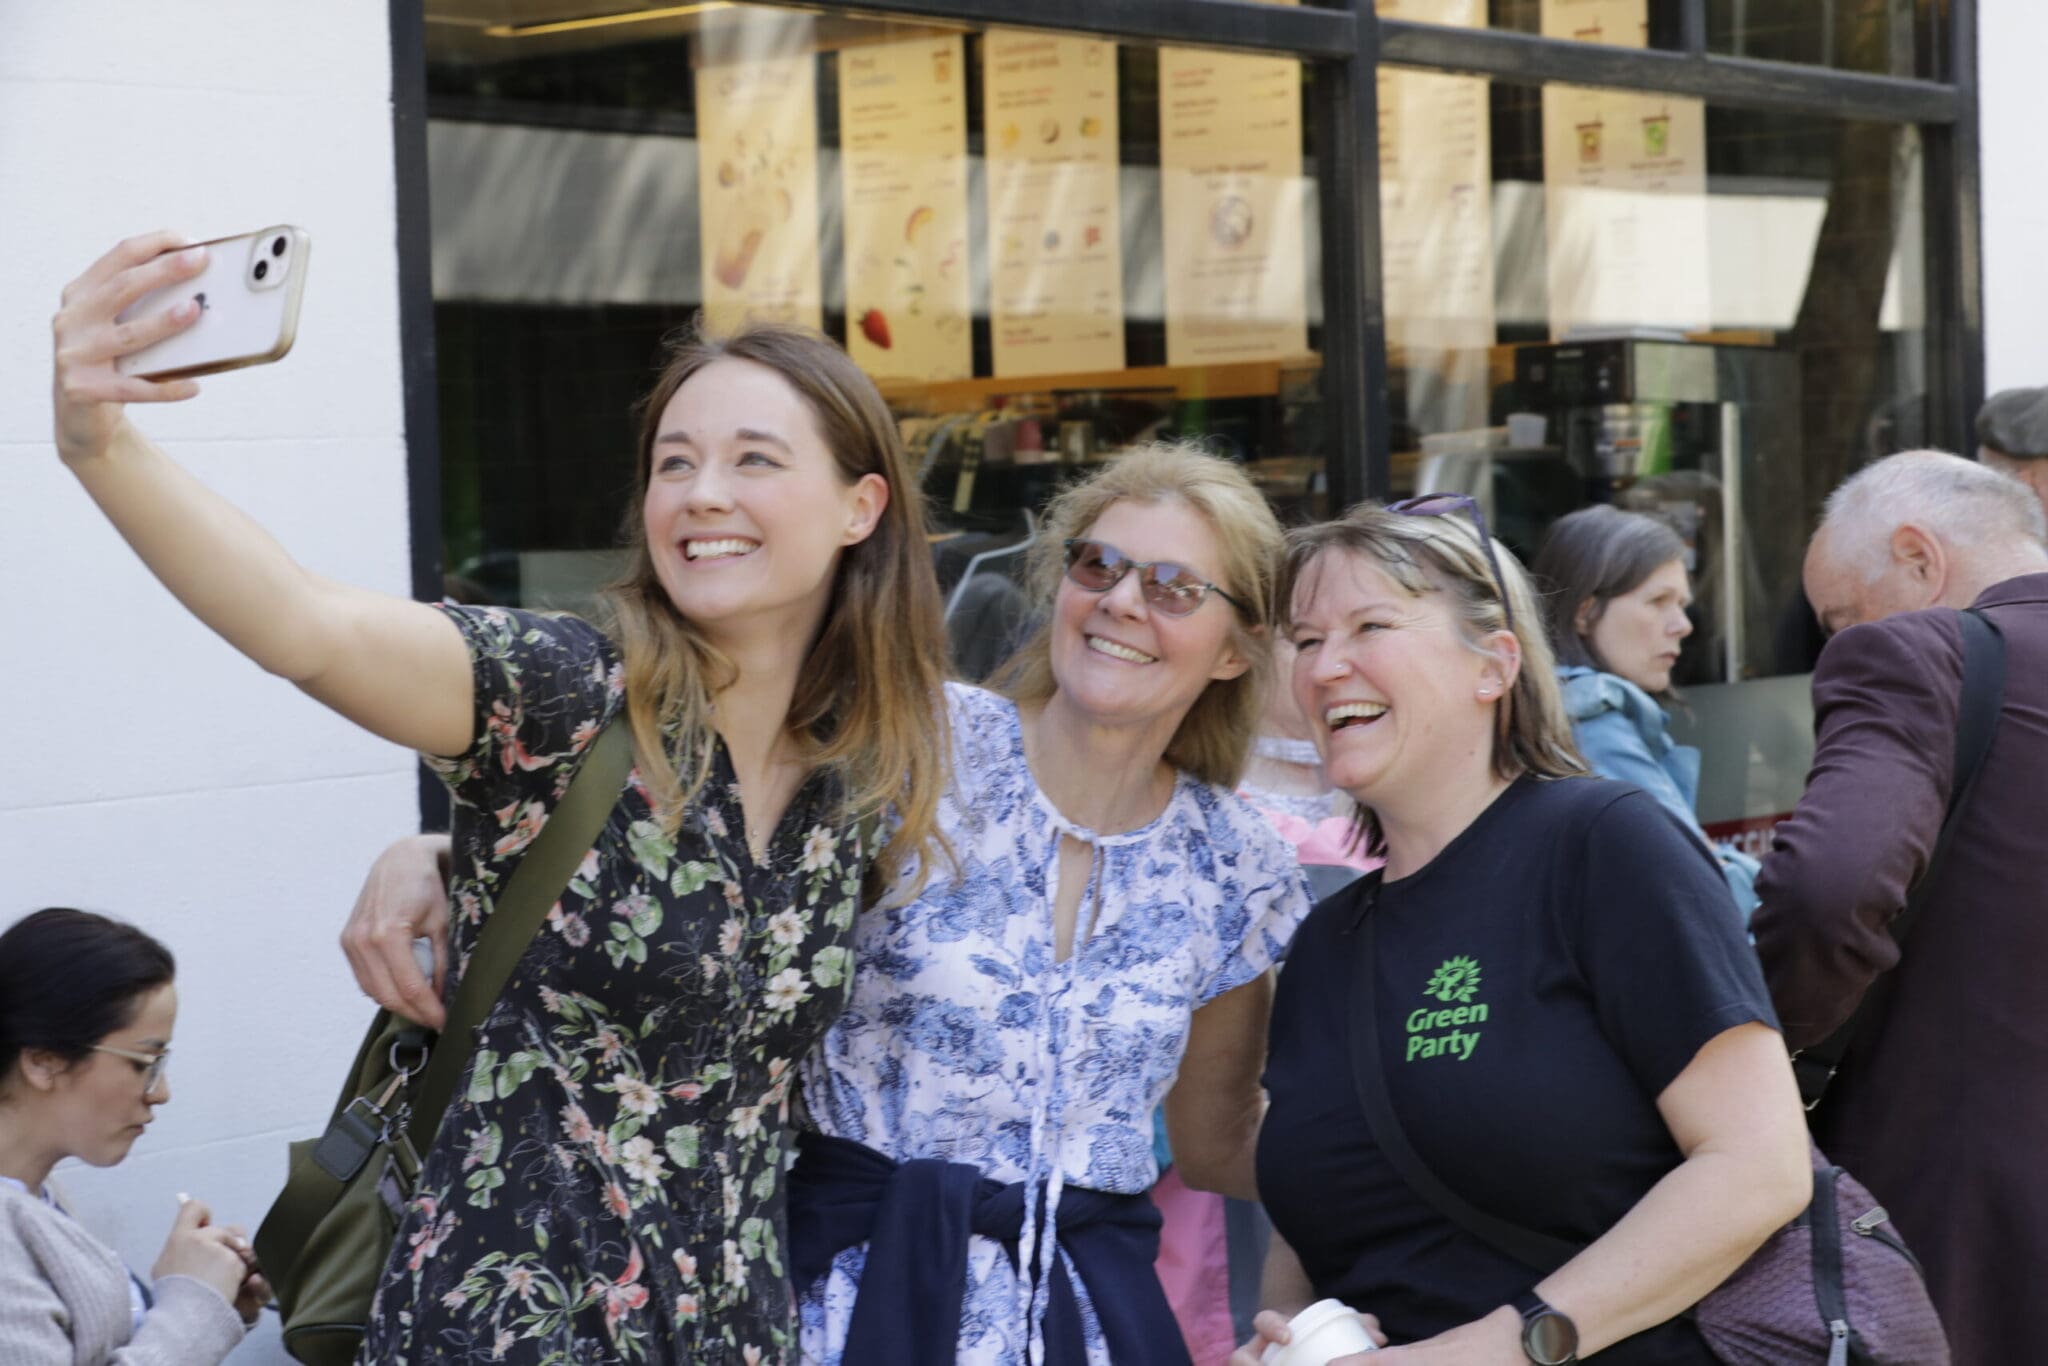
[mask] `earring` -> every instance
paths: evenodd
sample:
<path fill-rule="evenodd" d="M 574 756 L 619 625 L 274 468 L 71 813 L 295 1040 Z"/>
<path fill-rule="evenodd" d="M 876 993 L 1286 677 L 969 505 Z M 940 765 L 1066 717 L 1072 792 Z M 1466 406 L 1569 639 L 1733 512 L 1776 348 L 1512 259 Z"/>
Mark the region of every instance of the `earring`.
<path fill-rule="evenodd" d="M 1496 690 L 1494 686 L 1490 684 L 1486 684 L 1481 686 L 1477 691 L 1477 696 L 1483 700 L 1492 698 L 1495 694 Z"/>

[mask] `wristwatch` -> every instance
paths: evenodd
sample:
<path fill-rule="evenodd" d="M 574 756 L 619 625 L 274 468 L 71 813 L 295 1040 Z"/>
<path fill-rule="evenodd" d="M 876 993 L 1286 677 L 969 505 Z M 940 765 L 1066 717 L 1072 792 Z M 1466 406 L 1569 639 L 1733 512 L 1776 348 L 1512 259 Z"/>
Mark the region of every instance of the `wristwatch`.
<path fill-rule="evenodd" d="M 1579 1338 L 1577 1328 L 1570 1318 L 1552 1307 L 1532 1289 L 1513 1301 L 1512 1306 L 1522 1318 L 1521 1346 L 1527 1359 L 1536 1366 L 1566 1366 L 1577 1361 Z"/>

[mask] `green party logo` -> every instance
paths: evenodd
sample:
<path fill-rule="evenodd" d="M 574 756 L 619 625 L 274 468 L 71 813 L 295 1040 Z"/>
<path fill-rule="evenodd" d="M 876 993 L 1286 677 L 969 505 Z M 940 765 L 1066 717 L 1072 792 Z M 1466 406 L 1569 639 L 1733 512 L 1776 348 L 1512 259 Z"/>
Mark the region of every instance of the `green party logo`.
<path fill-rule="evenodd" d="M 1450 1008 L 1434 1009 L 1426 1007 L 1414 1010 L 1406 1020 L 1407 1044 L 1404 1061 L 1448 1057 L 1461 1062 L 1471 1058 L 1481 1037 L 1478 1030 L 1464 1028 L 1487 1021 L 1489 1013 L 1488 1005 L 1475 1001 L 1483 980 L 1479 963 L 1469 956 L 1459 955 L 1446 959 L 1424 985 L 1423 994 Z"/>
<path fill-rule="evenodd" d="M 1447 960 L 1436 970 L 1423 991 L 1444 1003 L 1470 1003 L 1477 991 L 1481 980 L 1480 968 L 1476 960 L 1460 954 Z"/>

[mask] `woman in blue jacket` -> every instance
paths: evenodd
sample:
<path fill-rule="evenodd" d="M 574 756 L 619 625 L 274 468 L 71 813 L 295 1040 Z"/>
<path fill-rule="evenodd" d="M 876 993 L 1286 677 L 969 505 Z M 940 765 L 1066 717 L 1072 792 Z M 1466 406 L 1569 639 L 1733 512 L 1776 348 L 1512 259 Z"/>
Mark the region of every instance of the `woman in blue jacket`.
<path fill-rule="evenodd" d="M 1695 814 L 1700 758 L 1698 750 L 1674 743 L 1661 701 L 1671 698 L 1671 677 L 1683 641 L 1693 629 L 1686 610 L 1692 599 L 1682 539 L 1667 524 L 1648 516 L 1598 504 L 1570 514 L 1553 525 L 1532 568 L 1546 587 L 1545 618 L 1559 662 L 1563 697 L 1579 750 L 1596 775 L 1629 783 L 1651 794 L 1713 852 L 1745 921 L 1757 902 L 1752 884 L 1758 865 L 1754 858 L 1708 840 Z"/>

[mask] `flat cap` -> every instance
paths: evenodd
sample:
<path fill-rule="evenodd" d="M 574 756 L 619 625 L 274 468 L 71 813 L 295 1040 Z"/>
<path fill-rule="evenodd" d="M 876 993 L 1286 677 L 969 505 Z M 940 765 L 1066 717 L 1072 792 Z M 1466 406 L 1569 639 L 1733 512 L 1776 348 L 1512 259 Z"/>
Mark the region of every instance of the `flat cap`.
<path fill-rule="evenodd" d="M 1999 392 L 1988 399 L 1976 417 L 1975 432 L 1980 446 L 2016 459 L 2048 459 L 2048 388 L 2014 388 Z"/>

